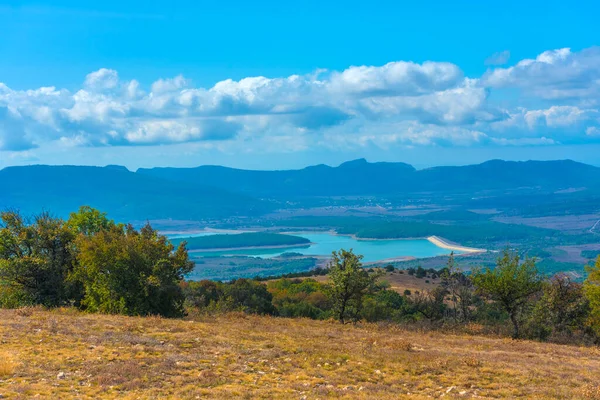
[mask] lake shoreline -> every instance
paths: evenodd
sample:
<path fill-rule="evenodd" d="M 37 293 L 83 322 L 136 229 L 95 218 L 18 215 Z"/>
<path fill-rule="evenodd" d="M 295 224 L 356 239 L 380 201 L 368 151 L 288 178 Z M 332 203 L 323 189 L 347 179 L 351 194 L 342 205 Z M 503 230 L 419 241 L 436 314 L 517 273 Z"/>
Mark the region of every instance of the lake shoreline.
<path fill-rule="evenodd" d="M 487 249 L 476 248 L 465 246 L 451 242 L 444 238 L 434 235 L 423 237 L 387 238 L 367 238 L 359 237 L 354 234 L 343 234 L 331 229 L 327 230 L 304 230 L 282 231 L 272 231 L 270 232 L 289 235 L 302 235 L 323 234 L 349 238 L 357 241 L 368 242 L 403 241 L 425 240 L 432 244 L 438 248 L 455 252 L 460 252 L 456 256 L 468 256 L 487 252 Z M 188 250 L 191 253 L 195 253 L 199 255 L 203 253 L 235 251 L 266 250 L 289 249 L 309 247 L 315 245 L 316 243 L 311 242 L 288 245 L 264 246 L 247 246 L 224 248 L 196 249 Z M 229 234 L 236 234 L 248 232 L 255 232 L 258 230 L 241 230 L 221 229 L 205 228 L 207 229 L 190 231 L 178 230 L 174 230 L 164 234 L 182 236 L 187 234 L 192 235 L 200 233 Z M 371 263 L 378 263 L 404 261 L 421 258 L 422 257 L 407 255 L 388 258 L 368 262 Z M 266 229 L 262 231 L 268 232 L 271 230 Z"/>
<path fill-rule="evenodd" d="M 228 251 L 251 250 L 262 250 L 279 249 L 292 248 L 309 247 L 315 243 L 310 242 L 308 243 L 303 243 L 284 245 L 276 245 L 268 246 L 270 245 L 260 246 L 248 246 L 240 247 L 224 248 L 220 248 L 198 249 L 188 250 L 189 253 L 196 253 L 217 252 Z"/>
<path fill-rule="evenodd" d="M 336 236 L 350 237 L 351 238 L 358 241 L 393 241 L 404 240 L 408 241 L 417 240 L 426 240 L 438 247 L 444 249 L 463 252 L 461 255 L 466 255 L 470 254 L 483 253 L 489 251 L 486 249 L 476 248 L 464 246 L 450 242 L 446 239 L 436 235 L 421 237 L 388 238 L 367 238 L 359 237 L 354 234 L 341 234 L 332 229 L 327 231 L 303 231 L 281 232 L 280 233 L 285 234 L 296 235 L 322 233 L 329 234 Z M 413 256 L 405 256 L 409 258 Z M 380 260 L 382 262 L 388 260 Z"/>

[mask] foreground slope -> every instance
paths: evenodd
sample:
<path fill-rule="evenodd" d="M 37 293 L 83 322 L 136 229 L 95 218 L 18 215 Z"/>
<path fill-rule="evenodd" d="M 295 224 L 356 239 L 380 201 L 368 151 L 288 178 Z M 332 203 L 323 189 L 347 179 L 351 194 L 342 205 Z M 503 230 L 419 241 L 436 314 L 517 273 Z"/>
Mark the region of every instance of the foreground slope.
<path fill-rule="evenodd" d="M 444 397 L 575 398 L 599 398 L 600 352 L 597 348 L 588 348 L 477 336 L 411 332 L 394 327 L 379 327 L 374 325 L 342 326 L 336 323 L 231 314 L 192 321 L 80 314 L 74 311 L 0 310 L 0 392 L 4 397 L 79 398 L 327 398 L 397 399 L 411 394 L 410 398 Z"/>

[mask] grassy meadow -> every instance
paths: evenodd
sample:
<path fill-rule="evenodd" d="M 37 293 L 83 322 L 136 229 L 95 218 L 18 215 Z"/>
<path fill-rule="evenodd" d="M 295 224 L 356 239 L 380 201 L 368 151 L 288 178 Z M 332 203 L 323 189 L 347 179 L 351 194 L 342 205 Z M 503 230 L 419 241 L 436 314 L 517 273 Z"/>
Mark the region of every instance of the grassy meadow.
<path fill-rule="evenodd" d="M 314 399 L 333 398 L 384 399 L 413 398 L 477 398 L 600 399 L 600 350 L 596 347 L 582 347 L 498 338 L 490 335 L 478 336 L 480 325 L 470 325 L 466 331 L 454 334 L 403 328 L 397 325 L 353 324 L 342 325 L 331 322 L 246 315 L 238 313 L 182 319 L 171 319 L 83 314 L 72 309 L 44 310 L 40 308 L 24 308 L 15 310 L 0 310 L 0 394 L 3 398 L 154 399 L 234 398 L 247 399 Z"/>

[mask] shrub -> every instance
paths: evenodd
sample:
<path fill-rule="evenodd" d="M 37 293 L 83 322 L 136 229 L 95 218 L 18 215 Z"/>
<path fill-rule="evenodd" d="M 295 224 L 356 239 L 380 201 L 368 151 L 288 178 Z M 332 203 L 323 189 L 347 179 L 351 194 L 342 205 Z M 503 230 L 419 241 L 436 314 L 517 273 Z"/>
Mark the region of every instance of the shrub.
<path fill-rule="evenodd" d="M 146 225 L 138 232 L 131 226 L 126 227 L 119 225 L 90 236 L 81 235 L 77 238 L 78 256 L 78 263 L 72 278 L 81 283 L 84 291 L 84 297 L 81 303 L 87 310 L 94 312 L 115 313 L 131 315 L 146 315 L 155 314 L 168 317 L 175 317 L 184 315 L 184 297 L 179 283 L 185 274 L 191 272 L 195 264 L 189 260 L 184 242 L 176 250 L 165 237 L 158 234 L 150 225 Z"/>
<path fill-rule="evenodd" d="M 369 273 L 362 268 L 361 260 L 363 256 L 357 256 L 351 251 L 341 250 L 338 252 L 333 252 L 330 267 L 331 290 L 329 292 L 336 318 L 343 324 L 347 318 L 358 319 L 362 306 L 362 301 L 365 294 L 374 287 L 377 276 Z"/>
<path fill-rule="evenodd" d="M 588 275 L 584 283 L 584 293 L 590 305 L 590 313 L 588 317 L 588 323 L 591 329 L 595 332 L 597 336 L 600 336 L 600 255 L 596 261 L 594 266 L 590 266 L 586 267 Z"/>
<path fill-rule="evenodd" d="M 498 259 L 496 267 L 493 269 L 488 268 L 475 270 L 473 274 L 473 282 L 479 291 L 487 295 L 493 300 L 499 303 L 507 313 L 513 325 L 513 337 L 516 338 L 520 337 L 521 314 L 524 308 L 528 303 L 529 298 L 540 290 L 542 285 L 542 279 L 537 270 L 533 259 L 526 259 L 522 264 L 517 253 L 512 254 L 506 249 L 502 256 Z"/>
<path fill-rule="evenodd" d="M 78 297 L 73 293 L 75 286 L 68 282 L 67 278 L 72 271 L 76 263 L 74 247 L 75 232 L 67 226 L 63 220 L 51 217 L 48 213 L 43 213 L 33 218 L 30 224 L 18 212 L 11 211 L 0 213 L 0 283 L 3 287 L 0 292 L 3 298 L 0 302 L 5 306 L 14 307 L 31 303 L 49 306 L 67 305 L 71 299 Z"/>
<path fill-rule="evenodd" d="M 224 294 L 227 301 L 235 308 L 248 313 L 265 314 L 274 314 L 276 310 L 272 303 L 273 296 L 268 291 L 266 285 L 258 282 L 246 279 L 238 279 L 231 283 L 224 286 Z"/>

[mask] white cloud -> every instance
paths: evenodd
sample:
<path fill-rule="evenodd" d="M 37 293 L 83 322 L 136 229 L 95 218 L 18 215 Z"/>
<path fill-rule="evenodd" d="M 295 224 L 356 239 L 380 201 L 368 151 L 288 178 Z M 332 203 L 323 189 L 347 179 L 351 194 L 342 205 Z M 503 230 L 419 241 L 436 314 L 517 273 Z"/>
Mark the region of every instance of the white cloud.
<path fill-rule="evenodd" d="M 525 112 L 524 119 L 530 128 L 535 128 L 539 126 L 545 126 L 553 128 L 557 128 L 574 127 L 583 123 L 596 121 L 600 123 L 600 114 L 598 110 L 590 109 L 582 109 L 572 106 L 553 106 L 548 109 L 542 110 L 533 110 Z"/>
<path fill-rule="evenodd" d="M 568 48 L 546 51 L 540 54 L 534 59 L 523 59 L 513 66 L 508 68 L 497 68 L 487 73 L 482 80 L 485 85 L 494 88 L 519 88 L 529 95 L 550 100 L 574 100 L 579 101 L 590 100 L 597 105 L 600 98 L 600 47 L 592 47 L 574 53 Z"/>
<path fill-rule="evenodd" d="M 508 119 L 490 124 L 488 131 L 490 135 L 495 136 L 500 144 L 504 141 L 509 141 L 513 143 L 523 143 L 527 142 L 533 144 L 537 141 L 541 144 L 555 143 L 572 144 L 589 142 L 592 131 L 600 126 L 600 112 L 596 109 L 584 109 L 574 106 L 552 106 L 546 109 L 529 110 L 522 108 L 513 111 Z"/>
<path fill-rule="evenodd" d="M 97 71 L 91 73 L 87 75 L 84 84 L 88 89 L 101 91 L 114 88 L 118 85 L 119 81 L 118 75 L 117 71 L 104 68 L 102 68 Z"/>
<path fill-rule="evenodd" d="M 502 112 L 487 105 L 486 101 L 488 96 L 487 90 L 467 80 L 458 87 L 421 96 L 397 97 L 372 97 L 361 100 L 361 104 L 377 117 L 385 116 L 390 117 L 397 115 L 402 115 L 406 117 L 411 117 L 422 122 L 443 125 L 451 125 L 470 124 L 479 121 L 492 121 L 504 118 Z"/>
<path fill-rule="evenodd" d="M 316 147 L 359 146 L 395 146 L 545 145 L 555 143 L 577 143 L 599 140 L 600 52 L 596 47 L 577 52 L 564 49 L 545 52 L 533 59 L 522 60 L 512 67 L 493 69 L 480 78 L 465 77 L 458 66 L 443 62 L 426 62 L 422 64 L 400 61 L 378 66 L 353 66 L 341 71 L 319 70 L 307 75 L 293 75 L 281 78 L 250 77 L 239 80 L 223 80 L 208 88 L 196 87 L 184 76 L 157 80 L 145 89 L 137 80 L 120 81 L 117 71 L 104 68 L 87 75 L 80 89 L 73 91 L 49 87 L 27 90 L 14 90 L 0 82 L 0 151 L 26 151 L 52 143 L 67 148 L 78 146 L 145 146 L 197 142 L 218 150 L 252 151 L 254 147 L 276 151 L 294 151 Z M 495 89 L 517 87 L 528 94 L 527 108 L 522 106 L 520 97 L 503 101 L 501 107 L 492 100 Z"/>
<path fill-rule="evenodd" d="M 437 62 L 426 62 L 422 64 L 400 61 L 389 63 L 381 67 L 367 66 L 351 67 L 339 73 L 333 73 L 328 84 L 329 91 L 343 93 L 349 93 L 366 96 L 373 95 L 396 95 L 411 96 L 430 93 L 449 89 L 461 83 L 463 75 L 459 67 L 451 63 Z"/>
<path fill-rule="evenodd" d="M 168 79 L 160 79 L 154 82 L 151 87 L 153 93 L 157 93 L 157 94 L 176 91 L 185 87 L 188 85 L 188 81 L 181 75 L 179 75 L 174 78 Z"/>
<path fill-rule="evenodd" d="M 595 136 L 600 137 L 600 127 L 594 126 L 590 127 L 589 126 L 586 130 L 586 134 L 589 136 Z"/>

